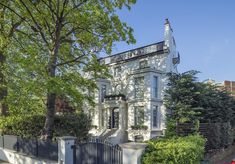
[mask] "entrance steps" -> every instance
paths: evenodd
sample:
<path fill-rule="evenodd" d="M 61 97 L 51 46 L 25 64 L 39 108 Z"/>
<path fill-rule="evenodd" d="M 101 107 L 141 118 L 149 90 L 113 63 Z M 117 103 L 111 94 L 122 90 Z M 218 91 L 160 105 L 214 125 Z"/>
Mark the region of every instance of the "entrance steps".
<path fill-rule="evenodd" d="M 107 129 L 98 137 L 101 139 L 106 140 L 106 139 L 114 134 L 115 134 L 115 132 L 119 129 Z"/>

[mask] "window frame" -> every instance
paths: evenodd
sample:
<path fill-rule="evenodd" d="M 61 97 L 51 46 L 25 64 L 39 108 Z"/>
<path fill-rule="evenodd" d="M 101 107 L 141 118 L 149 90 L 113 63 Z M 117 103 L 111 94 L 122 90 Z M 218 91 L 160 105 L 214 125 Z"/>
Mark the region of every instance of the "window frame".
<path fill-rule="evenodd" d="M 159 128 L 159 106 L 155 105 L 154 105 L 152 109 L 152 128 Z M 155 117 L 156 120 L 154 120 Z M 154 112 L 155 111 L 157 112 Z"/>
<path fill-rule="evenodd" d="M 101 100 L 100 98 L 101 102 L 104 102 L 104 98 L 107 94 L 107 85 L 105 84 L 101 84 L 100 96 Z"/>
<path fill-rule="evenodd" d="M 120 75 L 120 74 L 122 70 L 121 66 L 117 66 L 115 67 L 114 68 L 114 76 Z"/>
<path fill-rule="evenodd" d="M 158 76 L 153 76 L 153 96 L 154 98 L 158 98 L 159 96 L 158 97 L 159 85 L 159 80 Z"/>
<path fill-rule="evenodd" d="M 139 126 L 144 125 L 145 119 L 145 115 L 144 106 L 134 106 L 134 126 Z"/>
<path fill-rule="evenodd" d="M 143 76 L 137 76 L 139 77 L 134 77 L 134 94 L 135 98 L 139 99 L 143 98 L 145 93 L 144 94 L 145 84 L 145 77 Z M 138 81 L 136 80 L 141 79 Z"/>
<path fill-rule="evenodd" d="M 142 60 L 140 61 L 139 62 L 139 69 L 142 69 L 148 67 L 148 61 L 146 60 Z"/>

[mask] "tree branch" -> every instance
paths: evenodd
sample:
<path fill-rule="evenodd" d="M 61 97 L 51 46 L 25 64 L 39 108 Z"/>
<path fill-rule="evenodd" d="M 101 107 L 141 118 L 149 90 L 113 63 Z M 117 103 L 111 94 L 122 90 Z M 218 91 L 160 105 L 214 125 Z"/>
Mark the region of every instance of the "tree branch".
<path fill-rule="evenodd" d="M 49 48 L 50 47 L 48 41 L 47 41 L 45 36 L 43 32 L 41 27 L 36 20 L 28 7 L 22 0 L 20 0 L 21 3 L 25 8 L 29 14 L 32 19 L 33 23 L 36 25 L 37 29 L 41 36 L 43 40 L 46 44 Z"/>
<path fill-rule="evenodd" d="M 71 60 L 60 63 L 56 64 L 56 66 L 59 66 L 68 64 L 76 62 L 83 57 L 87 55 L 86 54 L 82 54 L 84 55 L 81 55 Z M 81 61 L 79 61 L 79 62 L 85 64 Z"/>
<path fill-rule="evenodd" d="M 64 0 L 63 6 L 62 9 L 60 16 L 60 18 L 63 18 L 64 11 L 67 4 L 68 4 L 68 0 Z"/>
<path fill-rule="evenodd" d="M 12 9 L 8 6 L 0 2 L 0 6 L 1 5 L 5 7 L 15 14 L 23 20 L 25 20 L 25 18 L 23 17 L 14 10 Z"/>
<path fill-rule="evenodd" d="M 21 20 L 13 24 L 9 33 L 8 36 L 9 37 L 13 36 L 13 35 L 16 30 L 24 20 L 22 18 Z"/>
<path fill-rule="evenodd" d="M 84 29 L 83 29 L 78 26 L 79 27 L 74 27 L 68 32 L 63 36 L 61 36 L 61 40 L 63 40 L 64 39 L 77 30 L 80 29 L 84 31 Z M 82 32 L 82 31 L 81 30 L 81 32 Z"/>
<path fill-rule="evenodd" d="M 53 41 L 54 38 L 52 34 L 54 33 L 51 31 L 51 28 L 47 20 L 47 18 L 46 20 L 43 13 L 41 13 L 41 11 L 35 6 L 36 11 L 40 14 L 44 21 L 48 30 L 50 36 Z M 32 1 L 30 1 L 32 5 L 33 4 L 34 5 Z M 49 8 L 49 10 L 50 10 L 50 9 Z"/>
<path fill-rule="evenodd" d="M 72 11 L 78 8 L 90 0 L 84 0 L 83 2 L 76 4 L 74 4 L 74 7 L 66 13 L 64 15 L 65 18 L 70 12 L 74 12 Z"/>

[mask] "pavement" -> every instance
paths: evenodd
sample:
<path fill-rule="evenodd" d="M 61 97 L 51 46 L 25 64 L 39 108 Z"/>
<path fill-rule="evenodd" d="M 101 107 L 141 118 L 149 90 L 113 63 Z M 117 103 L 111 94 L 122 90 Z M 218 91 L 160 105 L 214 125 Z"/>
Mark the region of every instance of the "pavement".
<path fill-rule="evenodd" d="M 230 155 L 223 159 L 215 163 L 216 164 L 230 164 L 233 159 L 234 159 L 235 155 L 233 154 Z"/>
<path fill-rule="evenodd" d="M 234 158 L 235 160 L 235 144 L 227 148 L 223 151 L 217 154 L 217 157 L 220 157 L 216 159 L 218 160 L 213 160 L 213 164 L 231 164 L 231 162 Z"/>

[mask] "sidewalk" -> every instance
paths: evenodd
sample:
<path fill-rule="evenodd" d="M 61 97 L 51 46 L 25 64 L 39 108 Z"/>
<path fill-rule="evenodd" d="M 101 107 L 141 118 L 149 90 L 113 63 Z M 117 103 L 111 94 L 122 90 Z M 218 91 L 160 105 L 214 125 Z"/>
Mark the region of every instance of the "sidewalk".
<path fill-rule="evenodd" d="M 235 156 L 235 145 L 232 145 L 226 149 L 224 149 L 224 151 L 219 152 L 210 159 L 210 162 L 214 164 L 230 164 L 233 158 L 234 160 Z"/>

